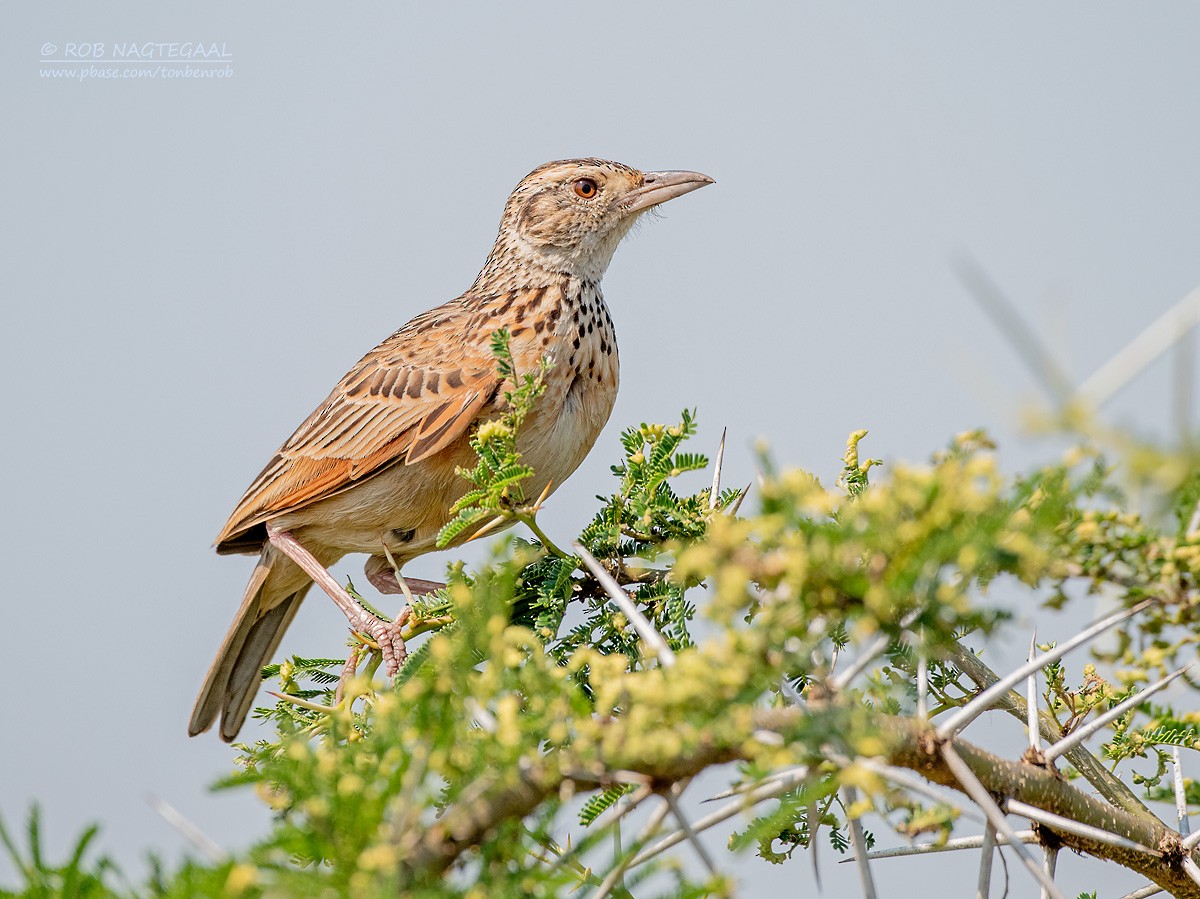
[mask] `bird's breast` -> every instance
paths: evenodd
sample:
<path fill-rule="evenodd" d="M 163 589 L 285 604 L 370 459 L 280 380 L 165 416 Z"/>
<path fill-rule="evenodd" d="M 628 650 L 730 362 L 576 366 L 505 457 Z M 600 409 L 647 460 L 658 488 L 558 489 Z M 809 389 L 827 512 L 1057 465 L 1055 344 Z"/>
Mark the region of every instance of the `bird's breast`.
<path fill-rule="evenodd" d="M 561 291 L 557 319 L 541 350 L 553 363 L 546 379 L 547 388 L 524 425 L 520 440 L 520 447 L 527 461 L 534 469 L 540 486 L 551 480 L 557 486 L 577 468 L 592 447 L 611 414 L 619 384 L 619 360 L 613 324 L 598 285 L 578 282 Z"/>

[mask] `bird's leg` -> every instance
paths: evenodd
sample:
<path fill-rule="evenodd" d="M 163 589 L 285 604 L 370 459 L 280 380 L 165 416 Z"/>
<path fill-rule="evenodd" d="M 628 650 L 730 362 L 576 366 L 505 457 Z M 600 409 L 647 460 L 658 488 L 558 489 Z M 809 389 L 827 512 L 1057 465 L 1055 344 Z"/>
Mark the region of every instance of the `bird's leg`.
<path fill-rule="evenodd" d="M 370 635 L 380 646 L 387 676 L 393 676 L 408 655 L 400 630 L 408 616 L 401 615 L 393 622 L 385 621 L 367 610 L 350 596 L 319 561 L 300 544 L 291 533 L 267 523 L 267 532 L 269 541 L 302 569 L 334 602 L 347 618 L 351 628 Z"/>

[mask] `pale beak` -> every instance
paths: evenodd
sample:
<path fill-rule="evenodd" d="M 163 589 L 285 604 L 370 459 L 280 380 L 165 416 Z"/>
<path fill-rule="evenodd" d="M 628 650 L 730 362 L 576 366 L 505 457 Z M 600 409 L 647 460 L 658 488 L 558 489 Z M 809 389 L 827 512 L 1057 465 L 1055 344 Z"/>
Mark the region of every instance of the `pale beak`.
<path fill-rule="evenodd" d="M 644 172 L 644 185 L 629 192 L 622 200 L 621 207 L 627 212 L 639 212 L 715 182 L 712 178 L 697 172 L 685 171 Z"/>

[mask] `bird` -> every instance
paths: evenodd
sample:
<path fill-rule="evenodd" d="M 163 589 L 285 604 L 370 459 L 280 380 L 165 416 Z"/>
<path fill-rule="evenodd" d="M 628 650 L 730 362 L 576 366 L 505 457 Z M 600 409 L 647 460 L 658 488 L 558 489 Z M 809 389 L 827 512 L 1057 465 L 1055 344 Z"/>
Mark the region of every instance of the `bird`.
<path fill-rule="evenodd" d="M 242 728 L 261 682 L 261 670 L 278 647 L 309 588 L 316 582 L 346 615 L 351 627 L 379 641 L 387 674 L 394 674 L 406 654 L 399 630 L 408 607 L 391 623 L 364 609 L 329 573 L 328 568 L 348 553 L 367 553 L 366 576 L 383 593 L 403 592 L 399 566 L 432 549 L 455 501 L 469 486 L 456 469 L 475 465 L 469 438 L 479 424 L 503 413 L 512 381 L 500 376 L 491 344 L 497 329 L 507 329 L 516 373 L 535 371 L 543 357 L 550 362 L 545 389 L 519 430 L 517 448 L 534 472 L 529 489 L 533 496 L 554 489 L 580 465 L 609 418 L 617 393 L 619 370 L 615 331 L 599 285 L 618 244 L 648 209 L 714 182 L 709 176 L 693 171 L 646 171 L 595 157 L 546 162 L 521 180 L 505 203 L 495 243 L 472 286 L 458 298 L 418 315 L 366 354 L 283 444 L 239 500 L 214 545 L 219 554 L 258 554 L 258 560 L 235 616 L 204 679 L 189 722 L 190 736 L 208 731 L 219 718 L 220 738 L 231 743 Z"/>

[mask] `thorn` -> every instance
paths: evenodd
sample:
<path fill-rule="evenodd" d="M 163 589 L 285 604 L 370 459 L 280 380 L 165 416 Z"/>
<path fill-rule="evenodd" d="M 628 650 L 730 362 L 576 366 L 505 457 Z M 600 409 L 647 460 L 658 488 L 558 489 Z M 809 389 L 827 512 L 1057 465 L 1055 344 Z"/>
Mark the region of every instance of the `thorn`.
<path fill-rule="evenodd" d="M 714 471 L 712 484 L 709 501 L 709 509 L 715 509 L 719 498 L 721 477 L 725 448 L 727 428 L 723 429 L 714 467 Z"/>
<path fill-rule="evenodd" d="M 468 696 L 464 702 L 465 708 L 481 729 L 490 734 L 494 734 L 497 726 L 494 716 L 485 708 L 472 696 Z"/>
<path fill-rule="evenodd" d="M 494 529 L 507 519 L 502 515 L 493 519 L 483 526 L 468 538 L 465 542 L 471 542 L 483 536 Z"/>
<path fill-rule="evenodd" d="M 1029 673 L 1027 684 L 1027 725 L 1030 750 L 1034 759 L 1041 759 L 1041 741 L 1038 714 L 1037 699 L 1037 668 Z M 1028 658 L 1028 662 L 1032 663 L 1034 659 L 1036 650 L 1036 628 L 1031 638 Z"/>
<path fill-rule="evenodd" d="M 996 842 L 996 829 L 989 823 L 982 838 L 981 853 L 981 860 L 978 878 L 976 899 L 989 899 L 992 865 L 994 858 Z"/>
<path fill-rule="evenodd" d="M 710 873 L 714 877 L 718 876 L 719 872 L 707 850 L 703 845 L 694 829 L 684 814 L 672 792 L 668 792 L 661 794 L 670 806 L 672 814 Z"/>
<path fill-rule="evenodd" d="M 227 858 L 219 845 L 180 812 L 162 798 L 154 794 L 148 794 L 144 799 L 155 812 L 214 864 L 222 864 Z"/>
<path fill-rule="evenodd" d="M 1200 886 L 1200 868 L 1192 857 L 1189 855 L 1183 858 L 1182 865 L 1184 872 L 1196 883 Z"/>
<path fill-rule="evenodd" d="M 537 514 L 545 501 L 549 496 L 554 482 L 553 482 L 552 478 L 546 485 L 541 494 L 530 510 L 532 514 Z"/>
<path fill-rule="evenodd" d="M 943 843 L 932 843 L 911 845 L 873 851 L 867 856 L 872 860 L 975 849 L 981 848 L 984 844 L 986 835 L 950 839 Z M 1014 832 L 1020 843 L 1027 844 L 1037 843 L 1040 838 L 1031 830 Z M 996 834 L 993 839 L 997 845 L 1010 845 L 1010 839 L 1005 834 Z M 839 864 L 848 864 L 852 859 L 844 859 Z"/>
<path fill-rule="evenodd" d="M 1188 819 L 1186 791 L 1182 769 L 1179 746 L 1172 747 L 1174 774 L 1174 786 L 1179 834 L 1184 838 L 1190 835 L 1190 824 Z"/>
<path fill-rule="evenodd" d="M 1043 846 L 1043 870 L 1049 880 L 1053 882 L 1055 877 L 1058 853 L 1058 847 Z M 1041 899 L 1050 899 L 1048 891 L 1043 887 L 1041 894 Z"/>
<path fill-rule="evenodd" d="M 267 691 L 269 695 L 279 699 L 306 709 L 326 714 L 332 714 L 336 712 L 335 708 L 318 704 L 292 695 L 271 691 Z"/>
<path fill-rule="evenodd" d="M 947 806 L 962 816 L 985 822 L 987 821 L 982 815 L 969 808 L 963 808 L 954 801 L 933 789 L 929 783 L 905 770 L 887 764 L 876 759 L 861 758 L 855 763 L 892 782 L 913 792 L 919 793 L 942 805 Z M 849 760 L 831 759 L 844 767 L 849 764 Z"/>
<path fill-rule="evenodd" d="M 952 267 L 969 293 L 983 309 L 1039 382 L 1051 400 L 1062 405 L 1070 396 L 1070 381 L 1034 330 L 1024 321 L 1015 305 L 999 288 L 978 262 L 968 254 L 960 252 L 952 262 Z"/>
<path fill-rule="evenodd" d="M 748 484 L 741 492 L 731 505 L 727 514 L 731 515 L 736 515 L 739 510 L 742 503 L 750 491 L 752 484 Z"/>
<path fill-rule="evenodd" d="M 572 546 L 586 566 L 597 579 L 608 595 L 623 613 L 661 665 L 669 667 L 675 664 L 675 654 L 662 636 L 649 622 L 616 581 L 580 543 L 574 542 Z"/>
<path fill-rule="evenodd" d="M 917 677 L 917 711 L 918 719 L 922 721 L 928 721 L 928 695 L 929 677 L 927 656 L 923 652 L 918 656 Z"/>
<path fill-rule="evenodd" d="M 1164 892 L 1164 889 L 1154 884 L 1149 884 L 1125 895 L 1120 899 L 1147 899 L 1160 893 Z"/>
<path fill-rule="evenodd" d="M 1055 814 L 1013 799 L 1005 800 L 1005 810 L 1009 813 L 1022 816 L 1052 829 L 1064 831 L 1081 837 L 1162 858 L 1161 852 L 1129 839 L 1090 825 L 1080 823 L 1071 819 Z"/>
<path fill-rule="evenodd" d="M 848 822 L 855 861 L 858 867 L 863 891 L 864 899 L 876 899 L 876 893 L 874 883 L 867 856 L 867 848 L 861 820 L 857 817 L 849 818 L 849 807 L 857 802 L 857 789 L 848 786 L 843 788 L 846 802 Z"/>

